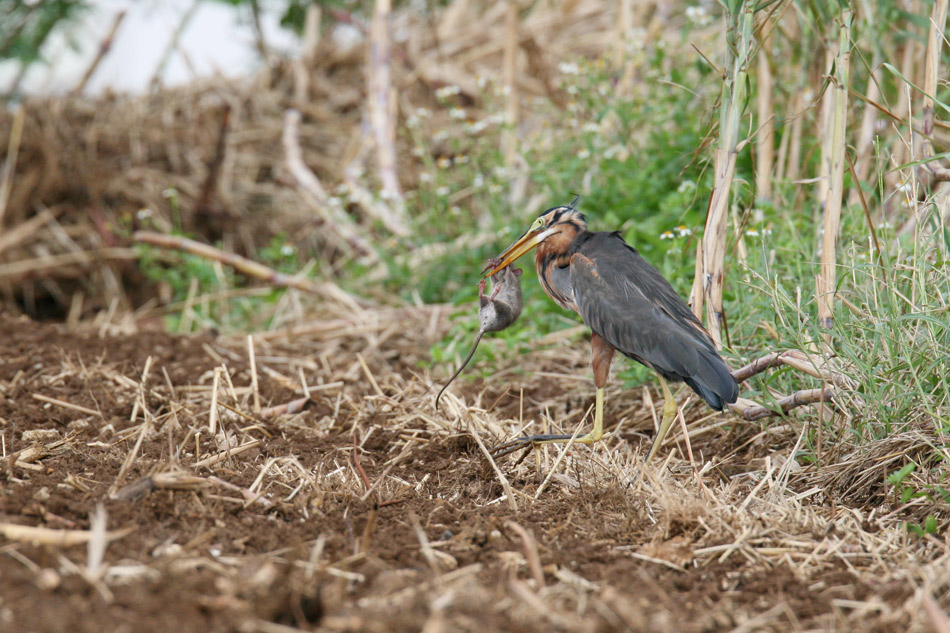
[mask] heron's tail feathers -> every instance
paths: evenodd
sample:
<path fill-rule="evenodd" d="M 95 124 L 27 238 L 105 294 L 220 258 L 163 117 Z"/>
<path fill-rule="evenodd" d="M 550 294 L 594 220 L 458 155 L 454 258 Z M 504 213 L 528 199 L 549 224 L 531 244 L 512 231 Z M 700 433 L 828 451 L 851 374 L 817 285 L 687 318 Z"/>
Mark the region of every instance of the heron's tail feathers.
<path fill-rule="evenodd" d="M 721 412 L 728 404 L 735 403 L 738 397 L 738 385 L 730 369 L 714 349 L 700 351 L 699 370 L 689 377 L 685 378 L 684 382 L 703 398 L 710 407 Z"/>

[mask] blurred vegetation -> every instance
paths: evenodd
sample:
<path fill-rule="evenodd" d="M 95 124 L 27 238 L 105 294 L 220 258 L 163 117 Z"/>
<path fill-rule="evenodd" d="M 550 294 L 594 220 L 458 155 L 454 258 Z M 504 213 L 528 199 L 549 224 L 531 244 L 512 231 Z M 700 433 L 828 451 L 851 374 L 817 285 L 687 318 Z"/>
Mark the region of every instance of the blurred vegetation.
<path fill-rule="evenodd" d="M 67 25 L 89 8 L 89 2 L 82 0 L 36 0 L 32 2 L 26 2 L 22 0 L 0 0 L 0 60 L 15 59 L 24 64 L 28 64 L 41 60 L 41 51 L 44 44 L 55 30 Z"/>

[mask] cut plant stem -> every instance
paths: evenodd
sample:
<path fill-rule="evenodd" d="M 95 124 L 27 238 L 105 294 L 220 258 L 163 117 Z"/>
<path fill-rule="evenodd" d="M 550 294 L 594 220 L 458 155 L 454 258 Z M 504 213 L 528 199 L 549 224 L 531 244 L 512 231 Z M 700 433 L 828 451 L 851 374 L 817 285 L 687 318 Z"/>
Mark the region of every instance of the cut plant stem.
<path fill-rule="evenodd" d="M 817 294 L 819 325 L 830 330 L 833 324 L 834 296 L 836 285 L 836 249 L 840 220 L 843 191 L 843 180 L 845 161 L 845 151 L 849 78 L 851 15 L 850 9 L 843 9 L 839 21 L 839 38 L 833 86 L 834 106 L 831 122 L 831 129 L 827 131 L 831 139 L 829 179 L 825 205 L 824 230 L 822 241 L 821 263 Z M 832 337 L 830 331 L 825 333 L 825 340 L 830 343 Z"/>
<path fill-rule="evenodd" d="M 726 68 L 730 69 L 723 82 L 720 111 L 719 146 L 716 151 L 714 187 L 708 207 L 703 242 L 704 261 L 701 284 L 704 293 L 692 298 L 694 311 L 705 301 L 707 318 L 707 328 L 717 346 L 721 346 L 724 321 L 723 301 L 724 263 L 728 229 L 728 212 L 731 189 L 736 163 L 740 115 L 746 99 L 747 70 L 753 46 L 754 3 L 744 0 L 737 11 L 731 16 L 728 35 Z"/>

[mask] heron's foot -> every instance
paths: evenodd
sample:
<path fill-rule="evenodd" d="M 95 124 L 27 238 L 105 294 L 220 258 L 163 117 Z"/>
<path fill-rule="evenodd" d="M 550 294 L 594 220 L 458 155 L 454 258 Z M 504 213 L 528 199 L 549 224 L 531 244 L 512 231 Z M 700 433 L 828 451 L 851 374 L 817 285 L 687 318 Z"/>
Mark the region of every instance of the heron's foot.
<path fill-rule="evenodd" d="M 524 436 L 498 445 L 489 450 L 493 458 L 500 458 L 523 449 L 527 449 L 549 443 L 569 443 L 575 436 L 568 434 L 535 434 L 537 435 Z M 602 436 L 595 436 L 592 432 L 584 435 L 579 436 L 574 439 L 574 443 L 590 445 L 599 440 Z"/>

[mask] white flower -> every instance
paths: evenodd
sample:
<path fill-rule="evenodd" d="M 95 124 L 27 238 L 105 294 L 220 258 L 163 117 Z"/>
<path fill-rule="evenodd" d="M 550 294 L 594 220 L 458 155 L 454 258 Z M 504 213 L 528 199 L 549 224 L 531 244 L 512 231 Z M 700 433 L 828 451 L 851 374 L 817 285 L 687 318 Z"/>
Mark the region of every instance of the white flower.
<path fill-rule="evenodd" d="M 438 99 L 443 100 L 447 99 L 452 96 L 460 94 L 461 91 L 459 86 L 455 85 L 449 85 L 438 89 L 435 91 L 435 95 Z"/>
<path fill-rule="evenodd" d="M 701 26 L 709 23 L 710 17 L 703 6 L 691 6 L 686 8 L 685 13 L 686 17 L 693 23 Z"/>
<path fill-rule="evenodd" d="M 573 85 L 569 85 L 566 89 L 567 93 L 571 95 L 576 95 L 578 91 L 577 87 Z"/>
<path fill-rule="evenodd" d="M 342 206 L 342 198 L 335 196 L 330 196 L 327 201 L 331 207 L 338 208 Z"/>
<path fill-rule="evenodd" d="M 454 160 L 455 164 L 467 164 L 471 161 L 470 160 L 468 156 L 464 154 L 463 154 L 456 156 Z"/>
<path fill-rule="evenodd" d="M 585 148 L 580 150 L 576 154 L 578 158 L 583 159 L 587 159 L 590 155 L 590 151 Z"/>
<path fill-rule="evenodd" d="M 152 217 L 153 213 L 152 209 L 145 207 L 147 208 L 141 208 L 137 213 L 137 219 L 141 221 Z"/>
<path fill-rule="evenodd" d="M 456 107 L 457 108 L 452 108 L 449 112 L 450 117 L 455 119 L 462 120 L 466 119 L 466 113 L 464 109 Z"/>
<path fill-rule="evenodd" d="M 441 169 L 446 169 L 452 165 L 452 159 L 445 157 L 440 157 L 436 162 L 436 166 Z"/>
<path fill-rule="evenodd" d="M 440 130 L 433 135 L 433 141 L 440 142 L 446 140 L 449 136 L 448 131 L 444 130 Z"/>
<path fill-rule="evenodd" d="M 415 157 L 422 157 L 424 154 L 424 149 L 420 146 L 414 146 L 411 150 L 411 155 Z"/>
<path fill-rule="evenodd" d="M 290 244 L 284 244 L 281 246 L 280 253 L 284 256 L 290 256 L 294 254 L 295 250 L 294 246 Z"/>
<path fill-rule="evenodd" d="M 487 86 L 488 82 L 488 78 L 481 75 L 476 75 L 476 84 L 479 89 L 483 89 Z"/>
<path fill-rule="evenodd" d="M 595 122 L 586 122 L 582 127 L 582 131 L 589 133 L 598 133 L 600 130 L 600 126 Z"/>
<path fill-rule="evenodd" d="M 747 229 L 745 233 L 746 236 L 753 237 L 757 237 L 759 236 L 759 232 L 755 229 Z"/>
<path fill-rule="evenodd" d="M 692 231 L 684 225 L 680 225 L 675 228 L 675 232 L 676 231 L 679 237 L 685 237 L 691 235 Z"/>
<path fill-rule="evenodd" d="M 475 135 L 480 133 L 485 130 L 488 126 L 487 120 L 483 119 L 475 122 L 467 122 L 464 127 L 465 132 L 471 135 Z"/>
<path fill-rule="evenodd" d="M 438 196 L 444 197 L 449 195 L 451 191 L 449 187 L 445 186 L 443 186 L 436 189 L 435 192 Z"/>
<path fill-rule="evenodd" d="M 502 189 L 501 185 L 494 183 L 489 186 L 489 192 L 493 194 L 501 193 Z"/>
<path fill-rule="evenodd" d="M 424 172 L 420 173 L 419 178 L 420 182 L 425 183 L 430 183 L 433 179 L 432 175 L 427 172 Z"/>
<path fill-rule="evenodd" d="M 669 231 L 664 231 L 660 236 L 661 241 L 662 240 L 673 239 L 675 236 L 673 232 Z"/>
<path fill-rule="evenodd" d="M 567 75 L 578 75 L 580 70 L 577 64 L 572 62 L 562 62 L 558 64 L 558 68 L 561 73 Z"/>
<path fill-rule="evenodd" d="M 480 173 L 475 175 L 472 182 L 472 186 L 476 188 L 481 188 L 484 184 L 484 176 Z"/>

